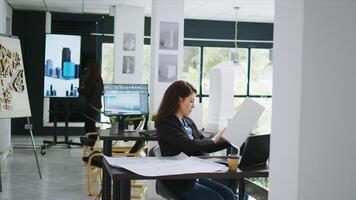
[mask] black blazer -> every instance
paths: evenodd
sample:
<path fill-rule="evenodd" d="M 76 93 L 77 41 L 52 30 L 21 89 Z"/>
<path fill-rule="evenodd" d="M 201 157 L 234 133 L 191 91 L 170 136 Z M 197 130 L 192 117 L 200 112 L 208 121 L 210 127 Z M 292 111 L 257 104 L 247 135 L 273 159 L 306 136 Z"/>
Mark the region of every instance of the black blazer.
<path fill-rule="evenodd" d="M 156 122 L 158 141 L 160 148 L 162 156 L 176 156 L 182 152 L 189 156 L 201 156 L 207 153 L 213 152 L 227 148 L 230 144 L 223 138 L 216 144 L 209 138 L 204 136 L 197 128 L 192 119 L 185 117 L 189 125 L 192 130 L 193 140 L 188 137 L 183 126 L 182 122 L 174 115 L 172 116 L 161 119 Z M 166 180 L 162 182 L 164 182 L 170 190 L 177 191 L 184 191 L 192 189 L 196 180 Z"/>

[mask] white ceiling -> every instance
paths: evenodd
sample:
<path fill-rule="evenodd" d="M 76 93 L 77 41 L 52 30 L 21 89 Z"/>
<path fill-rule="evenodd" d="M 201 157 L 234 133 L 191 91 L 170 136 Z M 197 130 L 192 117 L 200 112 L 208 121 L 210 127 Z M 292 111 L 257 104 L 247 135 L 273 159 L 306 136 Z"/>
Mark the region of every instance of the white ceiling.
<path fill-rule="evenodd" d="M 260 22 L 273 22 L 274 16 L 274 0 L 185 0 L 185 18 L 196 19 L 222 20 L 231 21 L 235 21 L 235 13 L 234 6 L 240 6 L 239 15 L 239 21 Z M 150 17 L 151 9 L 151 0 L 6 0 L 14 9 L 37 10 L 45 11 L 46 10 L 57 12 L 84 13 L 109 14 L 109 7 L 113 5 L 117 5 L 121 4 L 141 6 L 145 6 L 145 15 Z"/>

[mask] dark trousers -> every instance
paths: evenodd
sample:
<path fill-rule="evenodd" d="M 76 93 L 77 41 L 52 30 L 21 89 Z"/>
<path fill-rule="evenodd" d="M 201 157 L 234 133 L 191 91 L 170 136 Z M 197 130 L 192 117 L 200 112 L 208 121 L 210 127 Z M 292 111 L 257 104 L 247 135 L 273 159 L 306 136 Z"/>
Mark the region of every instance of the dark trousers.
<path fill-rule="evenodd" d="M 85 128 L 85 133 L 92 132 L 96 132 L 97 130 L 96 126 L 95 125 L 95 121 L 92 120 L 94 120 L 98 121 L 99 118 L 100 120 L 100 114 L 98 112 L 91 108 L 88 108 L 86 111 L 86 115 L 92 119 L 85 118 L 85 123 L 84 130 Z"/>
<path fill-rule="evenodd" d="M 177 192 L 174 194 L 180 198 L 180 199 L 185 200 L 198 200 L 196 199 L 203 200 L 236 200 L 236 197 L 233 191 L 229 188 L 220 183 L 210 179 L 198 179 L 195 184 L 193 189 L 191 190 L 181 192 Z"/>

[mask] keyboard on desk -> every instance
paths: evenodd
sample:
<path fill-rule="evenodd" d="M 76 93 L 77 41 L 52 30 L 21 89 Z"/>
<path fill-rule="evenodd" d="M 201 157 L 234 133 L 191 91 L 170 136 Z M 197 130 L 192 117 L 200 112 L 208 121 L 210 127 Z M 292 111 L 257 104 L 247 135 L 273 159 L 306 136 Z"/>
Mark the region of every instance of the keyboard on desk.
<path fill-rule="evenodd" d="M 142 130 L 144 131 L 139 131 L 139 134 L 147 137 L 157 137 L 157 131 L 155 130 Z"/>

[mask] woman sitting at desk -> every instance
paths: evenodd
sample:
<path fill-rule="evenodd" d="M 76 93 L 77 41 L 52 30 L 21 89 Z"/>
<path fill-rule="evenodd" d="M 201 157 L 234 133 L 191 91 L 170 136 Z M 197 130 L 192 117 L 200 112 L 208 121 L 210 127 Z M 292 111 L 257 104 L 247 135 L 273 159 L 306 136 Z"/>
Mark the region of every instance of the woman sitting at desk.
<path fill-rule="evenodd" d="M 223 131 L 221 131 L 211 138 L 203 136 L 198 130 L 192 119 L 188 117 L 194 107 L 194 102 L 196 94 L 196 89 L 188 82 L 180 80 L 175 82 L 169 86 L 165 93 L 158 111 L 156 125 L 157 127 L 158 141 L 161 151 L 162 156 L 174 156 L 179 154 L 182 152 L 190 156 L 201 156 L 206 152 L 208 153 L 224 149 L 230 145 L 222 139 Z M 217 182 L 210 179 L 199 179 L 197 180 L 163 180 L 164 184 L 177 196 L 185 200 L 234 200 L 236 198 L 232 190 L 225 186 Z"/>

